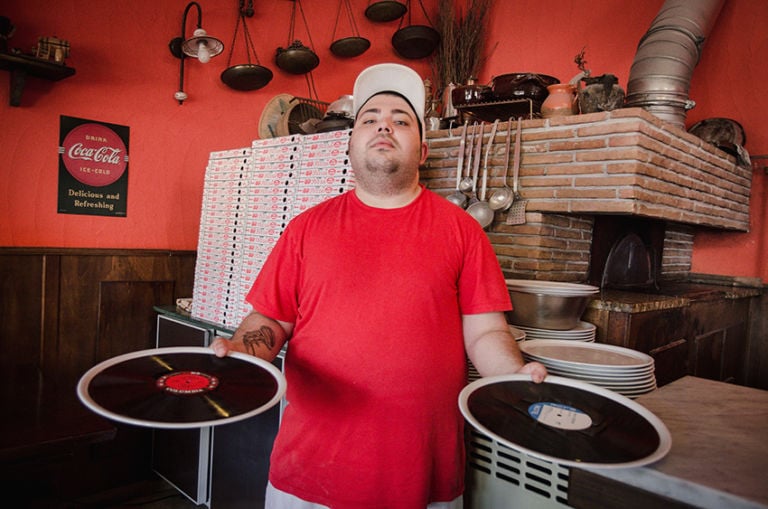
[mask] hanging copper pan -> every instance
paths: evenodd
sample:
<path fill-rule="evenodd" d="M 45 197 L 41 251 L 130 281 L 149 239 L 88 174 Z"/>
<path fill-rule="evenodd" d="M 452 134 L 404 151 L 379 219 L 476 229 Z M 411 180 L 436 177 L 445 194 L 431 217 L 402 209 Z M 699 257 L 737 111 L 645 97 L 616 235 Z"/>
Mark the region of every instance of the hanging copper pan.
<path fill-rule="evenodd" d="M 440 41 L 440 35 L 435 29 L 430 26 L 422 25 L 410 25 L 396 31 L 392 37 L 392 45 L 402 57 L 410 59 L 417 59 L 429 56 L 437 47 Z"/>
<path fill-rule="evenodd" d="M 398 29 L 392 36 L 392 44 L 396 51 L 404 58 L 415 59 L 423 58 L 432 54 L 439 44 L 441 39 L 439 32 L 434 29 L 424 6 L 422 0 L 418 0 L 419 5 L 425 18 L 429 25 L 411 24 L 412 10 L 408 11 L 408 26 L 402 27 L 405 18 L 401 19 Z M 407 7 L 410 8 L 411 0 L 408 0 Z"/>
<path fill-rule="evenodd" d="M 238 64 L 240 65 L 230 66 L 221 73 L 221 80 L 229 87 L 236 90 L 247 91 L 260 89 L 270 82 L 273 76 L 272 71 L 265 67 L 255 64 Z"/>
<path fill-rule="evenodd" d="M 355 20 L 350 0 L 339 0 L 339 5 L 333 31 L 332 40 L 334 40 L 330 47 L 331 52 L 338 57 L 355 57 L 360 55 L 366 51 L 371 45 L 369 40 L 361 37 Z M 351 32 L 351 36 L 336 39 L 336 35 L 340 22 L 345 16 Z"/>
<path fill-rule="evenodd" d="M 303 45 L 300 40 L 296 40 L 287 48 L 277 47 L 275 62 L 277 66 L 287 72 L 294 74 L 304 74 L 311 71 L 319 65 L 319 58 L 316 53 L 308 47 Z"/>
<path fill-rule="evenodd" d="M 293 0 L 293 3 L 288 41 L 292 41 L 287 48 L 277 47 L 275 61 L 277 66 L 287 72 L 294 74 L 304 74 L 308 73 L 318 66 L 320 61 L 318 56 L 311 48 L 306 46 L 299 40 L 294 38 L 297 9 L 300 12 L 311 46 L 314 46 L 312 42 L 306 17 L 301 4 L 301 0 Z"/>
<path fill-rule="evenodd" d="M 407 12 L 407 7 L 401 2 L 390 0 L 384 0 L 371 2 L 365 11 L 365 16 L 372 21 L 379 22 L 387 22 L 395 20 L 402 17 Z"/>
<path fill-rule="evenodd" d="M 236 90 L 247 91 L 260 89 L 269 83 L 273 76 L 272 71 L 260 64 L 245 18 L 253 16 L 252 0 L 248 0 L 247 7 L 244 1 L 240 0 L 238 17 L 236 23 L 233 40 L 227 63 L 227 68 L 221 73 L 220 78 L 228 87 Z M 242 23 L 244 45 L 248 63 L 233 65 L 231 63 L 239 29 Z M 251 62 L 252 53 L 256 63 Z"/>
<path fill-rule="evenodd" d="M 359 56 L 360 55 L 370 48 L 371 44 L 369 40 L 365 38 L 357 36 L 350 36 L 335 41 L 331 44 L 330 49 L 333 54 L 337 56 L 346 58 Z"/>

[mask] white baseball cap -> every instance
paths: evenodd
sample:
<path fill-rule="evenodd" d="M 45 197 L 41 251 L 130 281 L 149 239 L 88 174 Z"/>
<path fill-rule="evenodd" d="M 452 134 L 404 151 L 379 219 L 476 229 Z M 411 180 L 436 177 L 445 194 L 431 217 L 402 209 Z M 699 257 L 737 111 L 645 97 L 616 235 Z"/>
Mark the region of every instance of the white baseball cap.
<path fill-rule="evenodd" d="M 366 68 L 358 76 L 353 87 L 353 110 L 355 118 L 361 107 L 372 97 L 383 92 L 391 92 L 402 96 L 410 105 L 416 114 L 421 126 L 422 139 L 425 133 L 424 115 L 425 103 L 425 89 L 423 80 L 417 72 L 406 66 L 394 63 L 383 63 Z"/>

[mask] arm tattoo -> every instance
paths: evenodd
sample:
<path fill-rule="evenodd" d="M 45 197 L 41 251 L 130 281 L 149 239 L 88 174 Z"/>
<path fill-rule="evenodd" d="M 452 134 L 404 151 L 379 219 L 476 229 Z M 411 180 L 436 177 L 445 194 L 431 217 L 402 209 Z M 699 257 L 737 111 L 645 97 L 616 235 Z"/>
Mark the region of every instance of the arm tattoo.
<path fill-rule="evenodd" d="M 243 339 L 243 343 L 251 355 L 256 355 L 256 350 L 259 345 L 265 345 L 269 350 L 273 349 L 276 343 L 275 340 L 274 331 L 270 328 L 266 326 L 262 326 L 259 330 L 245 332 Z"/>

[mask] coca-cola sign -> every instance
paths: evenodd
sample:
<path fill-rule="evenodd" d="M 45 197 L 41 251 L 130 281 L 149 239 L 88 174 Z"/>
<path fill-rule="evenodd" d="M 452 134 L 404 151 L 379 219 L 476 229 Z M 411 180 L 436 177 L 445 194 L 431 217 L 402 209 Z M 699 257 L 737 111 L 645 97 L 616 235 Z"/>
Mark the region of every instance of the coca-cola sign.
<path fill-rule="evenodd" d="M 127 164 L 127 153 L 125 145 L 117 134 L 111 129 L 103 125 L 95 123 L 87 123 L 76 127 L 66 135 L 63 144 L 63 162 L 67 170 L 75 179 L 84 184 L 96 187 L 101 187 L 114 183 L 122 176 Z"/>
<path fill-rule="evenodd" d="M 62 116 L 58 150 L 59 154 L 59 188 L 58 211 L 60 213 L 125 217 L 127 212 L 129 127 L 73 117 Z"/>

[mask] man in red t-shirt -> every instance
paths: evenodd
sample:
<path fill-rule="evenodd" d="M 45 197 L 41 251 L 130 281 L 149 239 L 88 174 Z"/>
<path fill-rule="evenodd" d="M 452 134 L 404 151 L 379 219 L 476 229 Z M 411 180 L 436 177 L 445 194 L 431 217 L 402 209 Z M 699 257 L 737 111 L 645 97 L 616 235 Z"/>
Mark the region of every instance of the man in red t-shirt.
<path fill-rule="evenodd" d="M 356 117 L 349 144 L 349 156 L 356 183 L 354 190 L 326 201 L 296 217 L 285 230 L 259 274 L 246 300 L 254 307 L 230 340 L 217 338 L 211 346 L 220 357 L 236 349 L 271 361 L 288 341 L 284 370 L 287 381 L 286 406 L 271 457 L 267 507 L 419 509 L 430 508 L 460 508 L 464 482 L 463 420 L 456 399 L 467 381 L 466 356 L 483 376 L 516 373 L 530 374 L 533 382 L 542 382 L 547 370 L 540 363 L 525 364 L 503 314 L 512 307 L 504 279 L 490 242 L 477 221 L 458 207 L 420 185 L 418 169 L 428 156 L 424 130 L 425 90 L 419 74 L 400 64 L 380 64 L 362 71 L 355 84 L 353 106 Z"/>

